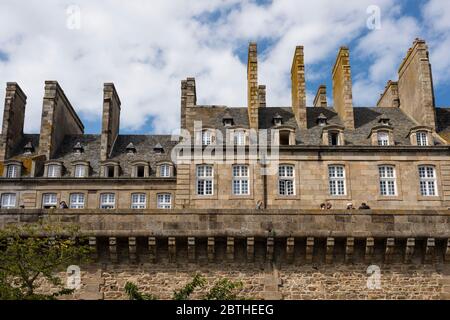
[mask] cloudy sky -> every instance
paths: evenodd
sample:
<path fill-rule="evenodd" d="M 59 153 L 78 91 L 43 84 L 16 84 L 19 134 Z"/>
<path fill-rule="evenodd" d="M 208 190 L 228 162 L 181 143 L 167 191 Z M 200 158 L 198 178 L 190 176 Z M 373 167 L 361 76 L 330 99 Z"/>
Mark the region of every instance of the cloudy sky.
<path fill-rule="evenodd" d="M 246 106 L 246 57 L 248 41 L 257 41 L 259 54 L 259 84 L 267 84 L 267 101 L 269 106 L 290 106 L 290 68 L 295 45 L 305 45 L 305 50 L 308 103 L 312 105 L 312 100 L 319 84 L 326 83 L 331 96 L 331 71 L 338 48 L 343 45 L 350 46 L 353 77 L 354 106 L 374 106 L 388 79 L 396 79 L 397 69 L 408 48 L 416 37 L 425 38 L 429 44 L 435 84 L 437 104 L 441 106 L 450 105 L 450 71 L 450 1 L 386 0 L 304 0 L 245 1 L 229 0 L 147 0 L 118 1 L 2 0 L 0 4 L 0 99 L 4 100 L 4 87 L 8 81 L 17 81 L 28 96 L 26 126 L 26 132 L 39 132 L 44 80 L 58 80 L 72 104 L 84 122 L 87 133 L 99 133 L 102 104 L 102 88 L 104 82 L 114 82 L 122 102 L 121 133 L 169 133 L 179 126 L 180 92 L 180 80 L 190 76 L 196 76 L 198 103 L 237 106 Z M 376 7 L 380 9 L 380 25 L 376 17 Z"/>

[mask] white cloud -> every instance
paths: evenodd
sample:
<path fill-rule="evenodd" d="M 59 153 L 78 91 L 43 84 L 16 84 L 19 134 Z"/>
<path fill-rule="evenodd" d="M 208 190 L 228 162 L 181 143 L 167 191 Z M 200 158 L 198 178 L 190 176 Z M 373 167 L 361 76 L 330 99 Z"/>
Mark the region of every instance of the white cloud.
<path fill-rule="evenodd" d="M 0 82 L 17 81 L 28 96 L 26 130 L 38 132 L 44 80 L 58 80 L 75 108 L 86 122 L 99 122 L 102 105 L 102 83 L 114 81 L 122 102 L 122 129 L 147 131 L 148 120 L 155 119 L 152 123 L 155 132 L 169 132 L 179 126 L 180 94 L 180 81 L 189 76 L 196 76 L 198 103 L 237 106 L 246 106 L 246 68 L 235 52 L 251 40 L 267 40 L 273 43 L 260 57 L 260 83 L 267 85 L 268 105 L 289 105 L 291 100 L 289 74 L 295 45 L 304 45 L 307 65 L 307 81 L 330 78 L 332 65 L 323 65 L 337 53 L 338 47 L 349 43 L 362 36 L 352 57 L 362 57 L 368 61 L 366 75 L 355 74 L 355 102 L 377 101 L 376 90 L 365 90 L 368 85 L 377 89 L 389 79 L 419 29 L 413 19 L 398 17 L 398 9 L 393 0 L 349 0 L 344 3 L 328 0 L 305 1 L 281 0 L 260 7 L 253 1 L 198 0 L 194 1 L 174 0 L 148 1 L 140 0 L 124 2 L 119 0 L 101 1 L 54 0 L 26 1 L 3 0 L 0 4 L 0 51 L 8 55 L 9 61 L 0 61 Z M 367 14 L 365 9 L 374 3 L 380 5 L 382 12 L 388 12 L 381 31 L 365 35 Z M 67 7 L 74 4 L 81 8 L 81 30 L 67 29 Z M 307 98 L 310 105 L 316 88 L 311 88 Z M 446 19 L 435 27 L 447 30 Z M 428 15 L 439 15 L 439 10 L 430 9 Z M 443 55 L 444 51 L 438 49 L 436 54 Z"/>

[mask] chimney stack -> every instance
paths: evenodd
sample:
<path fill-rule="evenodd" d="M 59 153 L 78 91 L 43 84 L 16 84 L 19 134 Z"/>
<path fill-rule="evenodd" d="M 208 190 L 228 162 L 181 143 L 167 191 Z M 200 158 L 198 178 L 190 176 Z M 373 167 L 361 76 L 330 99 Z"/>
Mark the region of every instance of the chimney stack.
<path fill-rule="evenodd" d="M 8 82 L 6 88 L 4 111 L 2 129 L 2 133 L 0 137 L 0 161 L 4 161 L 11 157 L 12 152 L 23 139 L 23 132 L 25 113 L 26 101 L 27 97 L 26 96 L 17 83 Z"/>
<path fill-rule="evenodd" d="M 258 77 L 257 54 L 257 44 L 252 42 L 249 44 L 248 53 L 247 80 L 248 106 L 248 115 L 250 127 L 251 129 L 258 130 L 258 124 L 259 118 L 258 111 L 260 103 L 259 100 Z"/>
<path fill-rule="evenodd" d="M 326 89 L 326 85 L 320 85 L 316 94 L 314 101 L 314 107 L 328 107 L 327 102 Z"/>
<path fill-rule="evenodd" d="M 385 90 L 381 95 L 377 103 L 377 107 L 399 107 L 400 105 L 399 95 L 398 88 L 398 82 L 394 82 L 390 80 L 389 80 L 385 88 Z"/>
<path fill-rule="evenodd" d="M 338 53 L 332 74 L 334 108 L 343 122 L 346 129 L 354 130 L 354 119 L 352 97 L 352 84 L 349 49 L 346 47 L 341 47 Z"/>
<path fill-rule="evenodd" d="M 105 83 L 104 86 L 103 109 L 102 122 L 101 147 L 101 160 L 104 161 L 109 158 L 119 133 L 120 119 L 121 103 L 115 87 L 113 83 Z"/>
<path fill-rule="evenodd" d="M 436 126 L 435 103 L 432 75 L 432 69 L 429 59 L 428 46 L 424 40 L 416 39 L 413 44 L 413 48 L 409 49 L 406 57 L 399 68 L 398 91 L 400 102 L 400 109 L 414 120 L 421 125 L 427 126 L 435 130 Z"/>
<path fill-rule="evenodd" d="M 39 144 L 39 152 L 41 155 L 45 155 L 47 160 L 52 159 L 66 135 L 84 134 L 84 126 L 66 96 L 63 90 L 60 86 L 57 81 L 45 81 L 45 92 L 43 102 L 41 125 Z"/>
<path fill-rule="evenodd" d="M 197 102 L 196 91 L 196 85 L 195 78 L 189 77 L 185 80 L 181 80 L 181 128 L 186 129 L 193 130 L 193 123 L 191 115 L 193 106 L 194 108 Z"/>
<path fill-rule="evenodd" d="M 293 112 L 299 127 L 305 129 L 307 128 L 306 109 L 306 93 L 305 74 L 304 55 L 303 46 L 296 46 L 295 53 L 293 59 L 291 70 L 292 104 Z"/>
<path fill-rule="evenodd" d="M 259 106 L 261 108 L 267 107 L 266 106 L 266 86 L 264 85 L 259 85 L 258 88 Z"/>

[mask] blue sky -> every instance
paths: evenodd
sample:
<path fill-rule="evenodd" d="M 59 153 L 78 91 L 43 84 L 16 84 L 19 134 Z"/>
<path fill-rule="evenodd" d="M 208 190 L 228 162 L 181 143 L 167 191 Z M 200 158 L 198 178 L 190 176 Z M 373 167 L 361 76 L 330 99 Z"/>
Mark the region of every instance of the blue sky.
<path fill-rule="evenodd" d="M 0 82 L 4 84 L 9 81 L 17 81 L 28 96 L 25 127 L 27 132 L 39 132 L 44 80 L 58 80 L 85 125 L 87 133 L 99 133 L 102 104 L 102 87 L 104 82 L 114 82 L 122 102 L 121 133 L 169 133 L 179 127 L 180 93 L 180 80 L 190 76 L 196 76 L 198 103 L 237 106 L 246 106 L 246 63 L 248 41 L 257 41 L 259 57 L 259 83 L 267 85 L 267 101 L 269 106 L 290 106 L 290 68 L 295 45 L 305 45 L 307 93 L 310 105 L 319 84 L 327 84 L 329 100 L 331 104 L 331 71 L 339 46 L 350 46 L 353 83 L 354 106 L 374 106 L 388 79 L 396 80 L 398 66 L 416 37 L 424 38 L 429 46 L 435 86 L 436 102 L 438 106 L 450 106 L 450 75 L 447 71 L 450 66 L 450 2 L 437 0 L 355 0 L 337 1 L 325 0 L 307 1 L 289 0 L 267 1 L 208 0 L 186 1 L 181 0 L 159 1 L 134 0 L 126 3 L 118 0 L 101 1 L 73 0 L 33 0 L 25 2 L 5 0 L 0 3 Z M 366 25 L 373 13 L 366 10 L 374 4 L 380 11 L 380 28 L 370 29 Z M 0 99 L 4 99 L 4 92 L 0 92 Z"/>

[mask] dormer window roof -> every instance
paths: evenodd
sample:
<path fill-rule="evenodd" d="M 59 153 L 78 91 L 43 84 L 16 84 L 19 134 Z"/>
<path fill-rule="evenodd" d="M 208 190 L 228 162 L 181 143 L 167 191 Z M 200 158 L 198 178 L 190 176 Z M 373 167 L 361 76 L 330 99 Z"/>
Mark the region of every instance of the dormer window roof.
<path fill-rule="evenodd" d="M 155 153 L 163 153 L 164 149 L 160 143 L 157 143 L 154 147 L 153 149 Z"/>
<path fill-rule="evenodd" d="M 35 150 L 35 149 L 32 142 L 30 141 L 24 146 L 23 150 L 25 155 L 26 154 L 32 154 Z"/>
<path fill-rule="evenodd" d="M 74 152 L 78 154 L 80 154 L 84 152 L 84 149 L 80 142 L 78 142 L 74 145 L 73 150 Z"/>
<path fill-rule="evenodd" d="M 275 126 L 279 126 L 283 124 L 283 117 L 278 113 L 276 113 L 273 118 L 273 123 Z"/>
<path fill-rule="evenodd" d="M 131 142 L 127 145 L 126 150 L 128 154 L 135 154 L 137 152 L 136 148 L 132 142 Z"/>
<path fill-rule="evenodd" d="M 390 123 L 390 119 L 387 116 L 383 114 L 379 119 L 378 123 L 379 122 L 382 125 L 388 125 L 389 127 Z"/>
<path fill-rule="evenodd" d="M 327 117 L 322 113 L 321 112 L 319 116 L 318 116 L 316 121 L 319 126 L 326 126 L 328 124 L 327 121 Z"/>
<path fill-rule="evenodd" d="M 225 126 L 230 126 L 234 125 L 234 120 L 232 116 L 228 113 L 226 113 L 223 117 L 222 119 L 224 127 Z"/>

